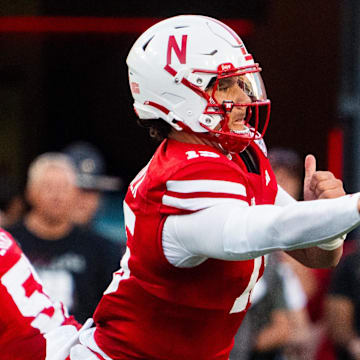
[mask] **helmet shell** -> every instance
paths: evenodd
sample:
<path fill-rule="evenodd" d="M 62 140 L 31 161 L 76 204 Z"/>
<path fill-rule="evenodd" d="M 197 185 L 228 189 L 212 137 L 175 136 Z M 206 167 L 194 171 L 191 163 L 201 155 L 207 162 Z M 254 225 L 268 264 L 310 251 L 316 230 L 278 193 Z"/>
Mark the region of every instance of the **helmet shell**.
<path fill-rule="evenodd" d="M 151 27 L 138 38 L 131 49 L 127 58 L 130 86 L 134 100 L 134 107 L 137 114 L 141 119 L 148 119 L 161 118 L 179 130 L 181 129 L 175 124 L 180 121 L 194 132 L 208 132 L 201 124 L 204 120 L 204 111 L 208 103 L 206 99 L 181 81 L 185 79 L 191 84 L 204 91 L 211 79 L 215 76 L 221 66 L 225 67 L 231 65 L 236 68 L 246 67 L 254 64 L 253 58 L 247 51 L 241 39 L 233 30 L 223 23 L 213 18 L 197 15 L 181 15 L 164 20 Z M 214 129 L 223 117 L 215 115 L 206 115 L 207 126 Z M 167 71 L 167 66 L 173 70 L 172 74 Z"/>

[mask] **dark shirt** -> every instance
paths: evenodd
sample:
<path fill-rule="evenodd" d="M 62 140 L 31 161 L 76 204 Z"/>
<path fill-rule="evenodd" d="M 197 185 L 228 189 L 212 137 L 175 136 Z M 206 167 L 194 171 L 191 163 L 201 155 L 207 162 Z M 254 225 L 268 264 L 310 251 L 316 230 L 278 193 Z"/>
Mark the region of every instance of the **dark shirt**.
<path fill-rule="evenodd" d="M 103 293 L 111 281 L 113 272 L 118 269 L 122 253 L 121 246 L 106 239 L 88 229 L 84 229 L 80 227 L 74 227 L 65 237 L 55 240 L 46 240 L 38 237 L 27 229 L 24 222 L 20 222 L 7 229 L 18 242 L 36 269 L 48 293 L 56 300 L 61 300 L 67 306 L 69 311 L 82 324 L 87 318 L 91 317 Z"/>
<path fill-rule="evenodd" d="M 343 296 L 349 299 L 354 306 L 354 325 L 357 335 L 360 336 L 360 253 L 358 249 L 357 252 L 352 253 L 343 258 L 333 273 L 330 286 L 329 293 L 336 296 Z M 339 346 L 336 349 L 338 360 L 352 359 L 351 355 L 347 353 L 346 349 Z"/>
<path fill-rule="evenodd" d="M 353 304 L 355 309 L 354 319 L 354 323 L 357 334 L 360 335 L 360 251 L 350 254 L 343 258 L 333 273 L 329 292 L 334 295 L 338 295 L 347 297 Z"/>

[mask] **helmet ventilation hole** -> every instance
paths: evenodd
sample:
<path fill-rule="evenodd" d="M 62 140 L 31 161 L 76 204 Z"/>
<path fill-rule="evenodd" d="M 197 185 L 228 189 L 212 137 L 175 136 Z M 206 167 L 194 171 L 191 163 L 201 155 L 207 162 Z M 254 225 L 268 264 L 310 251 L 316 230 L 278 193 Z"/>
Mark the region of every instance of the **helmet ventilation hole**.
<path fill-rule="evenodd" d="M 144 47 L 142 47 L 144 51 L 145 51 L 147 47 L 151 41 L 154 37 L 153 35 L 143 46 Z"/>

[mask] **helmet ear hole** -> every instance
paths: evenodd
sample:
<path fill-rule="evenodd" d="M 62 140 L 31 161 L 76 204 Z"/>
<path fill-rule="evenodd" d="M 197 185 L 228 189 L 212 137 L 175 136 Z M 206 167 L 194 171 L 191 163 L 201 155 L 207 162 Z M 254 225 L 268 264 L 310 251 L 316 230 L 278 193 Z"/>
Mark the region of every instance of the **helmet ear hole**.
<path fill-rule="evenodd" d="M 204 114 L 200 116 L 199 120 L 200 124 L 201 124 L 208 128 L 213 129 L 219 124 L 222 119 L 222 116 L 220 115 L 210 115 Z"/>

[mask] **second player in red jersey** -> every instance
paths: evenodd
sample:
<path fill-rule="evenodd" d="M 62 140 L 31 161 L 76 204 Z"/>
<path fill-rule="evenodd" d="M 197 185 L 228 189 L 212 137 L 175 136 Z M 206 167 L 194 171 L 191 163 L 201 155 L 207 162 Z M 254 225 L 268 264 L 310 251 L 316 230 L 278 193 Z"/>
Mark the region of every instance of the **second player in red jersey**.
<path fill-rule="evenodd" d="M 71 317 L 67 313 L 61 303 L 52 301 L 46 293 L 35 271 L 10 234 L 0 229 L 0 328 L 0 338 L 1 360 L 47 360 L 55 356 L 57 351 L 62 348 L 61 336 L 64 336 L 64 343 L 66 343 L 69 336 L 76 334 L 80 325 Z M 52 336 L 52 332 L 56 332 L 56 336 Z M 59 333 L 59 327 L 63 328 Z"/>

